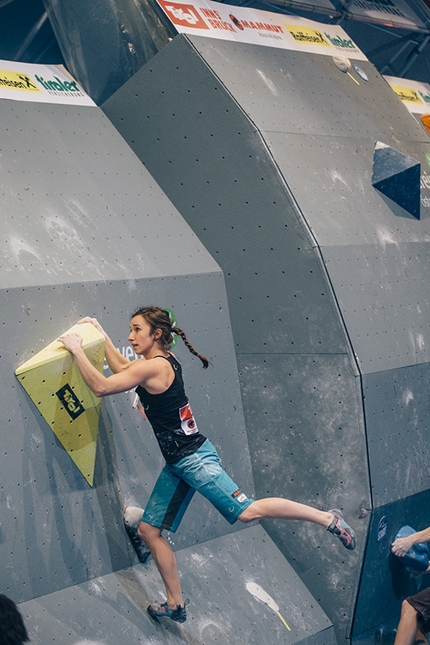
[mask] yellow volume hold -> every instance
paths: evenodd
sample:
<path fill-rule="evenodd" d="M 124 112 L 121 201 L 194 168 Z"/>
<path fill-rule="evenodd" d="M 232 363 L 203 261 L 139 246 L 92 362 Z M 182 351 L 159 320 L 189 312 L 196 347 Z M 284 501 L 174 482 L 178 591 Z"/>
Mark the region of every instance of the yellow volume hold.
<path fill-rule="evenodd" d="M 100 399 L 95 396 L 84 382 L 71 354 L 56 339 L 14 371 L 16 376 L 58 439 L 89 484 L 93 486 L 100 407 Z M 83 340 L 82 347 L 90 362 L 102 373 L 103 369 L 105 338 L 91 323 L 76 324 L 66 332 L 79 334 Z"/>

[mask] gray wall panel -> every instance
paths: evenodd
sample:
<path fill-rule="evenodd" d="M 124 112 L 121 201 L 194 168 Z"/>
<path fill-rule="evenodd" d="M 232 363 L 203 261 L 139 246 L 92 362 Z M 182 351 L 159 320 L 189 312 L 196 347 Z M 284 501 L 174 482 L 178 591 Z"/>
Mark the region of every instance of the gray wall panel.
<path fill-rule="evenodd" d="M 371 63 L 367 61 L 359 61 L 359 65 L 368 75 L 369 81 L 365 83 L 352 68 L 351 72 L 358 84 L 335 66 L 332 57 L 259 46 L 206 38 L 190 35 L 189 39 L 256 125 L 261 131 L 268 132 L 345 137 L 357 136 L 371 139 L 383 136 L 390 145 L 400 139 L 429 142 L 426 134 Z"/>
<path fill-rule="evenodd" d="M 368 443 L 370 473 L 375 507 L 384 506 L 389 503 L 427 490 L 429 486 L 429 478 L 430 448 L 428 439 L 430 431 L 430 412 L 429 389 L 430 365 L 428 363 L 404 368 L 367 375 L 363 379 L 363 387 Z"/>
<path fill-rule="evenodd" d="M 149 618 L 145 610 L 147 605 L 163 592 L 153 562 L 121 571 L 39 599 L 23 603 L 20 607 L 29 629 L 31 641 L 35 645 L 76 645 L 77 637 L 105 645 L 118 642 L 122 645 L 151 642 L 180 644 L 207 645 L 231 642 L 259 645 L 263 642 L 268 645 L 303 643 L 307 645 L 335 645 L 334 630 L 331 623 L 261 527 L 254 526 L 233 535 L 221 537 L 192 548 L 183 549 L 178 555 L 184 589 L 192 598 L 189 608 L 192 618 L 183 625 L 158 623 Z M 279 604 L 279 612 L 290 628 L 289 632 L 276 613 L 249 593 L 245 586 L 249 581 L 258 584 Z"/>
<path fill-rule="evenodd" d="M 418 220 L 373 187 L 372 180 L 374 148 L 376 140 L 355 138 L 318 136 L 304 136 L 300 134 L 266 133 L 265 138 L 285 179 L 296 197 L 306 221 L 316 237 L 321 247 L 343 245 L 379 245 L 382 251 L 390 244 L 425 240 L 430 234 L 430 190 L 425 184 L 430 185 L 430 168 L 426 156 L 430 151 L 430 141 L 426 144 L 398 141 L 395 146 L 397 150 L 421 163 L 423 179 L 421 193 L 421 219 Z"/>
<path fill-rule="evenodd" d="M 366 459 L 366 447 L 363 440 L 360 387 L 353 375 L 346 356 L 300 355 L 259 356 L 250 354 L 237 356 L 245 407 L 246 424 L 250 443 L 257 496 L 285 496 L 323 509 L 341 508 L 353 524 L 357 534 L 357 548 L 355 554 L 345 554 L 341 546 L 319 527 L 302 523 L 263 522 L 265 527 L 323 607 L 327 607 L 335 624 L 341 624 L 343 615 L 351 611 L 351 599 L 357 591 L 357 576 L 364 551 L 367 522 L 365 518 L 359 519 L 360 508 L 369 509 L 371 504 L 366 473 L 362 466 Z M 338 592 L 340 583 L 344 593 Z"/>
<path fill-rule="evenodd" d="M 102 107 L 193 228 L 203 243 L 210 248 L 213 256 L 223 266 L 229 297 L 229 304 L 237 351 L 246 353 L 250 347 L 259 352 L 343 352 L 346 347 L 337 315 L 333 308 L 325 275 L 306 230 L 297 216 L 296 206 L 253 125 L 245 118 L 241 110 L 202 61 L 182 38 L 177 38 Z M 175 68 L 171 70 L 171 55 L 175 58 Z"/>
<path fill-rule="evenodd" d="M 4 187 L 0 196 L 3 215 L 0 237 L 0 284 L 5 287 L 68 283 L 74 281 L 105 279 L 120 279 L 217 270 L 216 264 L 142 165 L 99 108 L 49 105 L 1 100 L 2 123 L 0 179 Z"/>
<path fill-rule="evenodd" d="M 361 372 L 365 374 L 428 362 L 430 358 L 430 300 L 428 287 L 430 279 L 430 249 L 427 241 L 408 243 L 387 243 L 384 247 L 372 245 L 322 248 L 322 252 L 351 340 Z"/>

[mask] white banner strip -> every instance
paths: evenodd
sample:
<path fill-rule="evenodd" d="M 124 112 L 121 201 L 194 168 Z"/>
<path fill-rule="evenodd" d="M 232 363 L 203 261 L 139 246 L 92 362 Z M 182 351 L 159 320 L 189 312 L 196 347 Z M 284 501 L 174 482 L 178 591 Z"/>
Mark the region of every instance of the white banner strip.
<path fill-rule="evenodd" d="M 84 106 L 94 106 L 95 104 L 92 100 L 62 66 L 49 66 L 0 60 L 0 98 L 31 102 L 55 103 Z"/>
<path fill-rule="evenodd" d="M 426 83 L 400 78 L 389 76 L 383 76 L 397 95 L 402 101 L 411 113 L 416 114 L 423 114 L 430 113 L 430 85 Z"/>
<path fill-rule="evenodd" d="M 156 0 L 178 32 L 232 41 L 333 56 L 340 54 L 358 60 L 368 60 L 343 29 L 336 25 L 321 24 L 303 18 L 223 4 L 209 0 Z"/>

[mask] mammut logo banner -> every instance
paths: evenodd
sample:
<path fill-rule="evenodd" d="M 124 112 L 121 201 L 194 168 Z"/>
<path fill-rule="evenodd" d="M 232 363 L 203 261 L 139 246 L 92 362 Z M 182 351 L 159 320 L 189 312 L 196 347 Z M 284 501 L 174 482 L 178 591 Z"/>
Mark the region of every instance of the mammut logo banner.
<path fill-rule="evenodd" d="M 58 103 L 94 106 L 95 104 L 91 99 L 82 89 L 75 80 L 68 76 L 67 72 L 60 66 L 50 66 L 36 65 L 11 61 L 0 61 L 0 98 L 14 100 L 53 103 Z"/>
<path fill-rule="evenodd" d="M 247 20 L 244 19 L 240 20 L 234 15 L 230 13 L 229 18 L 234 26 L 243 31 L 247 29 L 256 30 L 266 32 L 281 33 L 285 32 L 282 26 L 263 21 Z"/>
<path fill-rule="evenodd" d="M 287 25 L 283 15 L 241 6 L 232 6 L 210 0 L 195 0 L 168 2 L 168 0 L 156 0 L 178 32 L 183 33 L 191 33 L 213 38 L 327 55 L 334 55 L 348 51 L 348 56 L 358 60 L 367 60 L 365 56 L 343 30 L 337 25 L 324 25 L 299 17 L 289 16 Z"/>
<path fill-rule="evenodd" d="M 67 384 L 55 393 L 63 405 L 65 409 L 72 419 L 73 421 L 82 414 L 85 410 L 85 409 L 78 399 L 70 386 Z"/>

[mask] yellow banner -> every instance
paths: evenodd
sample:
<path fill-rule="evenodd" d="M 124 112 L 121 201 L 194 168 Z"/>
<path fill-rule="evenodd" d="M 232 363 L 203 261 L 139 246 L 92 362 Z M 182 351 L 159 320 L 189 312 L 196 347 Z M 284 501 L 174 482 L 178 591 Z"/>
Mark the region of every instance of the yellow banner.
<path fill-rule="evenodd" d="M 17 72 L 6 70 L 0 70 L 0 88 L 30 92 L 42 93 L 41 89 L 36 84 L 26 72 Z"/>
<path fill-rule="evenodd" d="M 284 25 L 296 42 L 304 44 L 312 44 L 325 46 L 330 47 L 329 41 L 327 41 L 319 30 L 309 27 L 300 26 L 288 24 Z"/>
<path fill-rule="evenodd" d="M 392 88 L 400 99 L 404 102 L 406 102 L 421 105 L 424 103 L 419 94 L 415 89 L 406 87 L 397 86 L 391 85 Z"/>

